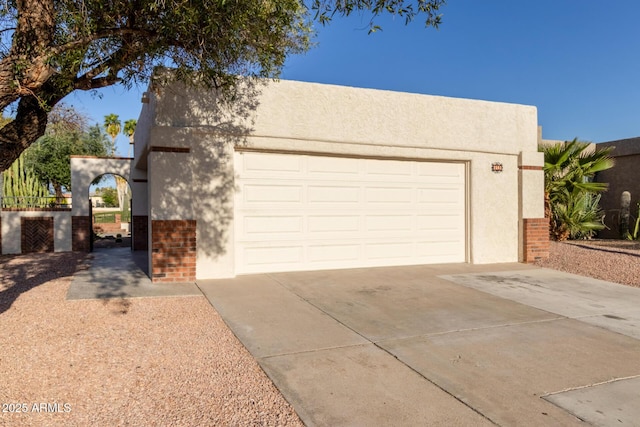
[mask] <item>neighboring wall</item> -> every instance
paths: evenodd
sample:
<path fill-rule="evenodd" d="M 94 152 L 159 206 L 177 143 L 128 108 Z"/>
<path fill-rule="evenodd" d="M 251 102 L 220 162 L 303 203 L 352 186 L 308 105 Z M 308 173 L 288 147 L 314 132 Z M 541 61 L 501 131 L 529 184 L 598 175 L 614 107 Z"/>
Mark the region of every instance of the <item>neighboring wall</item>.
<path fill-rule="evenodd" d="M 464 162 L 468 164 L 468 195 L 469 261 L 475 263 L 515 262 L 524 259 L 524 219 L 539 219 L 544 217 L 543 197 L 542 154 L 537 152 L 537 108 L 529 106 L 286 81 L 281 81 L 246 90 L 260 92 L 257 97 L 239 96 L 233 108 L 221 107 L 214 93 L 174 85 L 169 87 L 152 86 L 138 125 L 141 137 L 136 140 L 136 160 L 138 167 L 148 168 L 151 220 L 197 220 L 197 278 L 233 276 L 233 194 L 234 190 L 233 149 L 270 151 Z M 492 172 L 492 163 L 502 163 L 502 172 Z"/>
<path fill-rule="evenodd" d="M 600 172 L 596 175 L 596 181 L 609 184 L 609 190 L 602 194 L 600 206 L 605 212 L 605 225 L 609 228 L 600 232 L 598 236 L 602 238 L 620 238 L 619 225 L 619 215 L 621 203 L 621 196 L 624 191 L 629 191 L 631 195 L 630 213 L 634 219 L 638 217 L 638 204 L 640 200 L 640 137 L 639 137 L 596 144 L 597 149 L 602 149 L 608 147 L 615 147 L 611 154 L 615 161 L 615 166 L 608 170 Z"/>
<path fill-rule="evenodd" d="M 0 254 L 19 254 L 33 250 L 27 247 L 23 248 L 26 236 L 27 242 L 40 241 L 39 248 L 43 245 L 52 251 L 59 252 L 72 251 L 71 233 L 72 227 L 70 209 L 3 209 L 0 213 Z M 44 230 L 36 228 L 31 230 L 25 222 L 25 218 L 28 222 L 31 219 L 50 220 L 49 224 Z M 25 234 L 33 233 L 34 230 L 39 232 L 35 235 L 25 236 Z M 50 240 L 52 245 L 45 244 Z"/>

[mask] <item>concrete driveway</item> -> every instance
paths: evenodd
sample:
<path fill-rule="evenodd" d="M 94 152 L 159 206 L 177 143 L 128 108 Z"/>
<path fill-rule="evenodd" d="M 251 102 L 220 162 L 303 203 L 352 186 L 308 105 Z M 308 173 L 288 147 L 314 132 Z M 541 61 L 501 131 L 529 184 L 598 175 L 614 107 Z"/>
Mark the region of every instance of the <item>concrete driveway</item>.
<path fill-rule="evenodd" d="M 521 264 L 477 266 L 458 264 L 446 265 L 303 272 L 242 276 L 235 279 L 202 281 L 197 284 L 308 426 L 439 425 L 532 425 L 593 425 L 610 426 L 639 425 L 640 415 L 640 289 L 632 288 Z"/>

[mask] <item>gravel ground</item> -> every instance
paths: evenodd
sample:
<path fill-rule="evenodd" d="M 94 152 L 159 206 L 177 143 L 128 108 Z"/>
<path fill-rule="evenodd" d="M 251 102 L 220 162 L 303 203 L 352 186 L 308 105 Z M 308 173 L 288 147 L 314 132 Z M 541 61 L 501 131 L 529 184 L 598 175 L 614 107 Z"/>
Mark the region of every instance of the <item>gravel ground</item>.
<path fill-rule="evenodd" d="M 0 426 L 251 426 L 302 425 L 297 415 L 204 297 L 182 297 L 117 300 L 64 300 L 73 272 L 86 266 L 85 255 L 74 253 L 58 253 L 0 257 Z"/>
<path fill-rule="evenodd" d="M 0 425 L 15 426 L 239 426 L 302 425 L 297 415 L 204 297 L 186 297 L 65 301 L 72 274 L 77 270 L 86 268 L 86 255 L 75 253 L 0 256 Z M 550 258 L 536 265 L 640 287 L 640 242 L 592 241 L 551 243 Z"/>
<path fill-rule="evenodd" d="M 548 260 L 536 262 L 538 266 L 549 268 L 636 287 L 640 287 L 640 242 L 634 241 L 594 240 L 587 240 L 583 241 L 550 242 L 550 256 Z"/>

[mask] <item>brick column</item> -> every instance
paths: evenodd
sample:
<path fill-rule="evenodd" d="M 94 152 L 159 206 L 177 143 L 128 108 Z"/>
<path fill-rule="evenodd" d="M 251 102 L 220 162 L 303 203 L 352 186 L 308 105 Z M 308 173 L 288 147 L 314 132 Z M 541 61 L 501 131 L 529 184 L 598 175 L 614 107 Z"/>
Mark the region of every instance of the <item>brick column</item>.
<path fill-rule="evenodd" d="M 523 261 L 526 263 L 532 263 L 540 259 L 547 259 L 549 256 L 549 247 L 550 243 L 549 232 L 549 220 L 546 218 L 523 218 L 524 248 L 524 257 Z"/>
<path fill-rule="evenodd" d="M 151 234 L 151 277 L 153 282 L 190 282 L 195 281 L 196 275 L 196 220 L 153 220 Z"/>
<path fill-rule="evenodd" d="M 90 250 L 90 240 L 92 237 L 90 230 L 91 224 L 91 216 L 72 216 L 72 251 L 89 252 Z"/>
<path fill-rule="evenodd" d="M 132 235 L 133 243 L 132 241 L 133 250 L 148 250 L 148 216 L 144 215 L 138 216 L 132 216 L 131 223 Z"/>

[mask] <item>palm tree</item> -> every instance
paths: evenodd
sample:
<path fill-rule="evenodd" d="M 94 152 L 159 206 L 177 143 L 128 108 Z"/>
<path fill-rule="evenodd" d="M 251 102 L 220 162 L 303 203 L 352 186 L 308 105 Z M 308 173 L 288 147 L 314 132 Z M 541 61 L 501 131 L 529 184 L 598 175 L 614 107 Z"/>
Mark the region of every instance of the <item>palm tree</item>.
<path fill-rule="evenodd" d="M 121 128 L 121 122 L 118 115 L 114 114 L 110 114 L 105 116 L 104 125 L 106 131 L 111 137 L 113 141 L 114 147 L 117 136 L 120 134 Z M 127 181 L 123 178 L 115 174 L 116 187 L 118 195 L 119 206 L 122 208 L 124 204 L 125 197 L 127 197 L 128 189 L 128 185 Z"/>
<path fill-rule="evenodd" d="M 600 198 L 599 194 L 607 189 L 608 184 L 593 182 L 593 178 L 596 173 L 613 167 L 614 161 L 609 155 L 612 148 L 601 150 L 590 149 L 590 143 L 580 141 L 576 138 L 572 141 L 561 144 L 549 145 L 538 147 L 544 154 L 545 202 L 545 216 L 550 219 L 550 234 L 556 240 L 561 240 L 592 237 L 596 231 L 603 229 L 602 216 L 598 203 Z"/>
<path fill-rule="evenodd" d="M 106 131 L 112 138 L 114 146 L 115 148 L 115 142 L 117 137 L 121 130 L 121 122 L 118 115 L 114 114 L 110 114 L 105 116 L 104 122 L 104 126 Z"/>
<path fill-rule="evenodd" d="M 129 120 L 125 121 L 123 132 L 123 134 L 127 135 L 129 139 L 130 143 L 129 150 L 129 157 L 132 157 L 132 150 L 134 142 L 135 126 L 136 128 L 137 122 L 134 118 Z"/>

